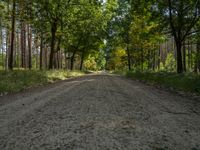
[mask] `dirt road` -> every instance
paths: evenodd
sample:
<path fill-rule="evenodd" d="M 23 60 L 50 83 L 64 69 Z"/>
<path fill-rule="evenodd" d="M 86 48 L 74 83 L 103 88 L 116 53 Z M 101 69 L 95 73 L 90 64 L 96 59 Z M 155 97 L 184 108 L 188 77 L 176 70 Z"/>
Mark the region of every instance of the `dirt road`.
<path fill-rule="evenodd" d="M 92 75 L 59 83 L 51 86 L 9 96 L 0 97 L 0 150 L 200 150 L 200 102 L 186 98 L 139 83 L 125 78 L 112 75 Z"/>

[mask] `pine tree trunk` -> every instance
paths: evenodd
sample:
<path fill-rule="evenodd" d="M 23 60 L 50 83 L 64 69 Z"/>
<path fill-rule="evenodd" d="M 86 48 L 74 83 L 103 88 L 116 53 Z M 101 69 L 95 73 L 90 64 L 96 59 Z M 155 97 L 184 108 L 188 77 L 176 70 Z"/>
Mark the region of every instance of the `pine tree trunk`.
<path fill-rule="evenodd" d="M 48 48 L 46 44 L 44 49 L 45 53 L 45 69 L 49 68 L 48 67 Z"/>
<path fill-rule="evenodd" d="M 60 50 L 61 39 L 61 35 L 58 40 L 57 47 L 57 54 L 56 58 L 57 62 L 57 68 L 60 69 L 60 54 L 61 48 Z"/>
<path fill-rule="evenodd" d="M 13 0 L 13 5 L 12 20 L 12 27 L 11 31 L 12 29 L 11 34 L 11 45 L 8 61 L 8 68 L 11 70 L 13 70 L 13 60 L 14 46 L 15 32 L 15 14 L 16 4 L 15 0 Z"/>
<path fill-rule="evenodd" d="M 186 51 L 185 42 L 183 42 L 183 52 L 182 50 L 183 54 L 183 71 L 186 72 Z"/>
<path fill-rule="evenodd" d="M 160 69 L 161 57 L 161 46 L 159 42 L 158 56 L 158 72 Z"/>
<path fill-rule="evenodd" d="M 84 56 L 85 54 L 83 50 L 81 57 L 80 70 L 84 69 L 83 68 Z"/>
<path fill-rule="evenodd" d="M 9 45 L 10 41 L 10 34 L 9 29 L 7 29 L 6 42 L 6 52 L 5 65 L 5 70 L 8 70 L 8 57 L 10 49 L 10 43 Z"/>
<path fill-rule="evenodd" d="M 17 49 L 17 59 L 18 69 L 20 69 L 20 34 L 18 32 L 17 39 L 18 46 Z"/>
<path fill-rule="evenodd" d="M 23 21 L 21 24 L 21 49 L 22 53 L 21 51 L 22 68 L 26 68 L 27 67 L 26 58 L 26 31 L 25 24 Z"/>
<path fill-rule="evenodd" d="M 69 69 L 73 70 L 74 68 L 74 60 L 76 52 L 76 51 L 75 49 L 71 58 L 71 68 Z"/>
<path fill-rule="evenodd" d="M 190 51 L 191 53 L 190 48 L 190 39 L 188 39 L 188 70 L 192 69 L 191 68 L 190 66 L 191 62 Z"/>
<path fill-rule="evenodd" d="M 60 62 L 59 59 L 60 61 L 59 55 L 60 51 L 59 50 L 56 54 L 57 65 L 57 69 L 60 69 Z"/>
<path fill-rule="evenodd" d="M 1 35 L 0 33 L 1 38 L 0 36 L 1 40 L 1 46 L 0 44 L 1 51 L 1 55 L 2 59 L 1 57 L 2 61 L 2 68 L 4 68 L 4 50 L 3 41 L 3 37 L 2 24 L 2 20 L 0 17 L 0 31 Z"/>
<path fill-rule="evenodd" d="M 191 62 L 190 60 L 190 67 L 192 71 L 193 69 L 193 63 L 194 65 L 193 58 L 193 43 L 191 41 L 191 49 L 190 58 Z"/>
<path fill-rule="evenodd" d="M 177 73 L 183 73 L 183 69 L 182 58 L 182 42 L 180 41 L 176 41 L 177 55 Z"/>
<path fill-rule="evenodd" d="M 62 48 L 59 53 L 60 63 L 60 69 L 63 69 L 63 54 L 62 56 L 63 53 Z"/>
<path fill-rule="evenodd" d="M 53 61 L 53 69 L 57 69 L 57 53 L 54 52 Z"/>
<path fill-rule="evenodd" d="M 27 31 L 28 29 L 28 50 L 29 54 L 28 57 L 29 55 L 28 62 L 28 66 L 30 71 L 32 68 L 32 34 L 30 25 L 26 26 L 28 27 Z"/>
<path fill-rule="evenodd" d="M 41 32 L 41 36 L 40 39 L 41 37 L 40 42 L 40 70 L 44 69 L 43 68 L 43 34 Z"/>
<path fill-rule="evenodd" d="M 197 65 L 198 71 L 200 74 L 200 44 L 198 45 L 197 54 Z"/>
<path fill-rule="evenodd" d="M 49 69 L 53 69 L 53 64 L 54 54 L 55 42 L 56 38 L 57 24 L 57 20 L 53 20 L 55 21 L 51 24 L 51 49 L 50 54 L 49 65 Z"/>

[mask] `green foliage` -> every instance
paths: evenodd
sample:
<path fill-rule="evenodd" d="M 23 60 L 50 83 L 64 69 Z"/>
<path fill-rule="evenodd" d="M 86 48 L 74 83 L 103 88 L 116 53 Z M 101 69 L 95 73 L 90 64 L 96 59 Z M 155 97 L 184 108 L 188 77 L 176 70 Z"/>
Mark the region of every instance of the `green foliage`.
<path fill-rule="evenodd" d="M 92 70 L 96 71 L 97 69 L 97 62 L 94 60 L 97 59 L 93 56 L 89 55 L 89 56 L 84 63 L 84 66 L 86 70 Z"/>
<path fill-rule="evenodd" d="M 180 90 L 182 91 L 195 93 L 200 94 L 200 76 L 193 74 L 180 74 L 164 72 L 143 72 L 135 71 L 137 72 L 130 71 L 126 73 L 126 76 L 131 78 L 136 79 L 150 83 L 154 85 L 158 85 L 163 86 L 168 88 L 172 88 L 176 90 Z"/>
<path fill-rule="evenodd" d="M 29 71 L 23 70 L 5 71 L 0 70 L 0 79 L 1 77 L 0 84 L 0 93 L 14 92 L 23 90 L 31 87 L 35 87 L 41 85 L 45 85 L 45 84 L 54 82 L 60 80 L 64 80 L 70 77 L 81 76 L 79 75 L 84 75 L 84 72 L 77 71 L 73 71 L 71 72 L 62 70 L 46 71 L 39 71 L 35 70 Z"/>
<path fill-rule="evenodd" d="M 174 57 L 174 54 L 173 53 L 169 53 L 167 56 L 164 67 L 164 71 L 165 70 L 169 72 L 175 72 L 176 70 L 176 61 Z"/>
<path fill-rule="evenodd" d="M 125 49 L 126 55 L 125 59 L 127 59 L 126 62 L 130 62 L 132 67 L 139 68 L 144 70 L 150 67 L 148 66 L 153 66 L 154 60 L 152 59 L 159 49 L 158 48 L 159 43 L 161 42 L 164 36 L 159 29 L 159 20 L 153 15 L 155 14 L 152 8 L 155 4 L 155 0 L 145 1 L 131 1 L 123 0 L 118 2 L 118 6 L 116 10 L 112 20 L 110 22 L 110 30 L 109 28 L 110 33 L 108 37 L 108 42 L 109 42 L 107 47 L 108 51 L 108 66 L 113 66 L 112 69 L 115 69 L 115 67 L 113 64 L 113 60 L 120 61 L 120 59 L 115 55 L 115 51 L 117 51 L 117 47 L 121 47 Z M 124 67 L 130 63 L 123 63 L 123 69 L 128 67 Z M 120 65 L 115 65 L 118 66 Z"/>
<path fill-rule="evenodd" d="M 95 51 L 87 56 L 86 60 L 84 62 L 84 66 L 85 70 L 90 70 L 97 71 L 105 69 L 106 60 L 105 59 L 105 55 L 104 51 L 100 50 L 102 51 L 97 52 Z"/>
<path fill-rule="evenodd" d="M 125 57 L 126 59 L 126 55 L 127 55 L 125 50 L 121 48 L 117 48 L 117 49 L 113 51 L 110 57 L 111 57 L 109 60 L 107 67 L 108 70 L 122 70 L 126 69 L 123 67 L 126 66 L 127 61 L 126 61 Z"/>
<path fill-rule="evenodd" d="M 98 54 L 97 59 L 96 57 L 97 67 L 98 70 L 102 70 L 105 69 L 106 61 L 105 56 L 105 52 L 101 50 Z"/>

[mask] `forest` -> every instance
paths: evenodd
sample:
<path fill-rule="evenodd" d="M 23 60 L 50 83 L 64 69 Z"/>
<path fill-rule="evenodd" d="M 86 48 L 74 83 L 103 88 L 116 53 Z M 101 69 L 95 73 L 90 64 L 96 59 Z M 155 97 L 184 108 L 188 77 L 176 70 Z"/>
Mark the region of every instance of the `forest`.
<path fill-rule="evenodd" d="M 188 71 L 197 73 L 200 69 L 200 56 L 199 14 L 198 10 L 200 5 L 198 0 L 184 1 L 177 1 L 169 0 L 164 2 L 153 0 L 148 1 L 142 0 L 130 1 L 132 0 L 113 0 L 107 1 L 93 0 L 47 0 L 35 0 L 31 1 L 23 0 L 1 0 L 0 5 L 0 44 L 1 55 L 0 64 L 1 68 L 12 70 L 13 68 L 36 69 L 80 69 L 84 69 L 99 70 L 103 69 L 118 70 L 123 69 L 156 70 L 176 71 L 180 73 Z"/>
<path fill-rule="evenodd" d="M 133 71 L 157 73 L 162 72 L 183 74 L 188 73 L 192 76 L 198 76 L 200 69 L 200 13 L 199 15 L 200 4 L 199 0 L 180 0 L 182 1 L 168 0 L 165 1 L 157 0 L 64 0 L 0 0 L 0 69 L 2 74 L 4 70 L 9 71 L 36 70 L 40 72 L 47 70 L 77 70 L 84 71 L 88 70 L 97 71 L 101 70 L 116 71 Z"/>
<path fill-rule="evenodd" d="M 200 0 L 0 0 L 0 150 L 200 150 Z"/>

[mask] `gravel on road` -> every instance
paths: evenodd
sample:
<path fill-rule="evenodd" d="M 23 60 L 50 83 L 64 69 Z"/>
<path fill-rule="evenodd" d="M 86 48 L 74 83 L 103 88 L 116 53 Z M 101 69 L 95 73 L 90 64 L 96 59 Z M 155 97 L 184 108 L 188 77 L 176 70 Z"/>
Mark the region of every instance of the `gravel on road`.
<path fill-rule="evenodd" d="M 21 93 L 0 97 L 0 150 L 200 150 L 200 101 L 187 98 L 140 83 L 120 76 L 103 74 L 97 75 L 90 75 L 52 85 L 48 87 L 31 90 Z"/>

